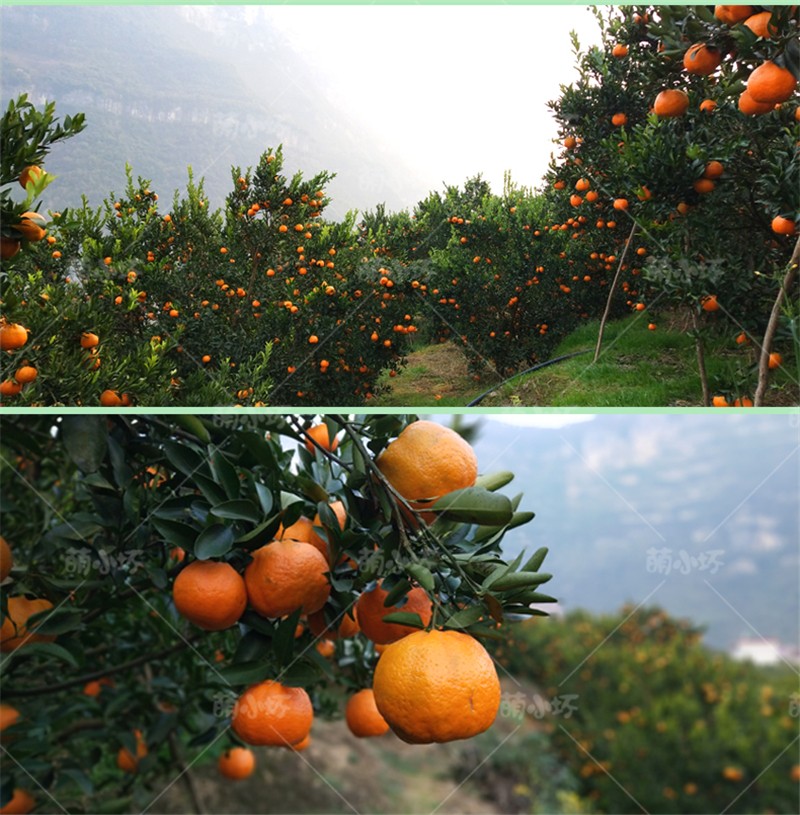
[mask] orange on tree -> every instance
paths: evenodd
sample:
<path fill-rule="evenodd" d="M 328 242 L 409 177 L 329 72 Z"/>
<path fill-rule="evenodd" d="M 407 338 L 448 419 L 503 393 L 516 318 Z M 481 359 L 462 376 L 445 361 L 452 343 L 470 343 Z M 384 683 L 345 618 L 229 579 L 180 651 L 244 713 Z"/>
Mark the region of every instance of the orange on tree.
<path fill-rule="evenodd" d="M 15 788 L 12 797 L 0 810 L 0 815 L 25 815 L 31 812 L 35 806 L 35 801 L 31 795 L 27 791 L 20 788 Z"/>
<path fill-rule="evenodd" d="M 625 113 L 614 113 L 611 120 L 613 125 L 616 127 L 620 127 L 627 124 L 628 118 Z"/>
<path fill-rule="evenodd" d="M 117 407 L 122 406 L 122 398 L 118 392 L 110 389 L 106 389 L 101 393 L 99 401 L 100 405 L 106 407 Z"/>
<path fill-rule="evenodd" d="M 305 431 L 305 435 L 309 437 L 305 442 L 306 449 L 313 455 L 317 448 L 311 440 L 312 439 L 321 447 L 330 452 L 335 452 L 338 446 L 338 440 L 335 435 L 331 441 L 330 437 L 328 427 L 325 423 L 321 423 L 312 427 Z"/>
<path fill-rule="evenodd" d="M 4 351 L 15 350 L 20 348 L 26 344 L 28 340 L 28 331 L 25 327 L 18 323 L 11 323 L 3 322 L 0 326 L 0 350 Z"/>
<path fill-rule="evenodd" d="M 723 175 L 724 171 L 724 166 L 720 161 L 712 160 L 707 163 L 703 173 L 703 177 L 709 179 L 716 179 Z"/>
<path fill-rule="evenodd" d="M 307 692 L 302 688 L 285 686 L 273 680 L 267 680 L 249 687 L 239 697 L 233 709 L 231 725 L 238 737 L 247 744 L 265 746 L 283 746 L 296 745 L 308 736 L 313 722 L 313 707 Z"/>
<path fill-rule="evenodd" d="M 779 215 L 774 218 L 771 223 L 772 232 L 782 235 L 791 235 L 795 234 L 796 228 L 795 220 Z"/>
<path fill-rule="evenodd" d="M 717 408 L 724 407 L 730 407 L 728 400 L 724 395 L 715 395 L 712 399 L 712 406 Z"/>
<path fill-rule="evenodd" d="M 390 729 L 389 725 L 378 710 L 375 701 L 374 692 L 370 687 L 356 692 L 348 701 L 345 708 L 345 719 L 347 725 L 352 734 L 360 738 L 383 736 Z"/>
<path fill-rule="evenodd" d="M 82 349 L 90 349 L 96 347 L 100 342 L 98 335 L 92 332 L 84 332 L 81 334 L 80 343 Z"/>
<path fill-rule="evenodd" d="M 13 566 L 13 556 L 10 547 L 4 537 L 0 536 L 0 582 L 3 582 L 9 575 Z"/>
<path fill-rule="evenodd" d="M 797 81 L 791 71 L 767 59 L 754 69 L 747 81 L 747 91 L 754 102 L 775 105 L 788 100 L 792 95 L 797 85 Z"/>
<path fill-rule="evenodd" d="M 472 737 L 488 729 L 494 721 L 499 708 L 501 689 L 493 661 L 482 645 L 470 635 L 461 632 L 432 630 L 416 632 L 390 645 L 381 655 L 375 669 L 373 687 L 377 708 L 397 735 L 408 743 L 448 742 Z"/>
<path fill-rule="evenodd" d="M 0 236 L 0 258 L 7 260 L 13 258 L 21 250 L 21 241 L 7 236 Z"/>
<path fill-rule="evenodd" d="M 41 642 L 51 642 L 55 640 L 55 635 L 35 634 L 35 626 L 32 631 L 28 629 L 27 622 L 30 617 L 53 608 L 53 604 L 44 598 L 31 599 L 21 596 L 8 598 L 8 616 L 4 619 L 0 633 L 0 652 L 10 652 L 28 643 Z"/>
<path fill-rule="evenodd" d="M 693 181 L 693 187 L 696 192 L 700 194 L 707 194 L 711 192 L 715 189 L 715 182 L 709 178 L 704 177 Z"/>
<path fill-rule="evenodd" d="M 689 105 L 689 99 L 688 95 L 685 91 L 678 89 L 665 89 L 658 94 L 654 102 L 653 109 L 656 115 L 662 118 L 678 117 L 684 115 L 688 109 Z"/>
<path fill-rule="evenodd" d="M 719 309 L 719 305 L 716 294 L 705 295 L 701 300 L 701 306 L 704 311 L 709 312 L 714 312 Z"/>
<path fill-rule="evenodd" d="M 745 20 L 752 15 L 753 11 L 752 6 L 734 4 L 736 5 L 715 5 L 715 9 L 714 13 L 716 18 L 727 25 L 734 25 Z"/>
<path fill-rule="evenodd" d="M 741 113 L 749 116 L 764 115 L 771 112 L 774 108 L 773 103 L 768 103 L 758 102 L 752 97 L 747 89 L 740 93 L 738 100 L 738 108 Z"/>
<path fill-rule="evenodd" d="M 256 761 L 255 754 L 248 748 L 237 746 L 227 750 L 220 755 L 218 762 L 218 769 L 221 775 L 232 780 L 241 780 L 250 776 L 254 772 Z"/>
<path fill-rule="evenodd" d="M 132 774 L 137 773 L 139 761 L 148 754 L 148 749 L 141 731 L 137 729 L 133 732 L 136 740 L 136 751 L 135 755 L 126 747 L 121 747 L 118 752 L 117 757 L 117 766 L 120 770 Z"/>
<path fill-rule="evenodd" d="M 768 367 L 772 370 L 776 369 L 782 365 L 782 355 L 777 352 L 773 352 L 769 354 L 768 363 Z"/>
<path fill-rule="evenodd" d="M 32 182 L 36 183 L 43 176 L 45 171 L 41 167 L 34 165 L 30 165 L 23 169 L 19 176 L 19 183 L 21 187 L 26 188 L 28 183 Z"/>
<path fill-rule="evenodd" d="M 385 622 L 384 617 L 397 612 L 415 613 L 420 616 L 423 626 L 427 626 L 431 621 L 434 605 L 425 590 L 420 587 L 414 587 L 408 592 L 405 602 L 401 605 L 386 606 L 385 601 L 389 594 L 379 583 L 375 588 L 361 595 L 356 604 L 358 623 L 363 634 L 375 643 L 386 644 L 394 642 L 411 634 L 418 629 L 399 623 Z"/>
<path fill-rule="evenodd" d="M 478 472 L 477 459 L 471 446 L 457 433 L 451 429 L 427 420 L 410 423 L 394 441 L 390 442 L 378 457 L 376 463 L 382 473 L 396 491 L 417 510 L 428 508 L 438 499 L 451 492 L 474 485 Z M 434 518 L 433 513 L 423 513 L 423 517 L 427 520 Z"/>
<path fill-rule="evenodd" d="M 22 385 L 12 379 L 7 379 L 0 382 L 0 396 L 16 396 L 22 391 Z"/>
<path fill-rule="evenodd" d="M 179 613 L 195 625 L 205 630 L 214 631 L 227 629 L 236 623 L 246 608 L 248 598 L 244 579 L 229 563 L 206 560 L 196 560 L 183 569 L 175 579 L 173 587 L 173 600 Z"/>
<path fill-rule="evenodd" d="M 19 721 L 21 715 L 19 711 L 11 705 L 4 703 L 0 703 L 0 733 L 9 727 L 15 724 Z"/>
<path fill-rule="evenodd" d="M 283 617 L 301 608 L 307 614 L 320 610 L 324 605 L 330 593 L 330 585 L 326 576 L 329 566 L 327 558 L 311 544 L 301 541 L 286 539 L 273 541 L 253 552 L 253 561 L 245 568 L 245 582 L 250 605 L 262 616 L 270 618 Z"/>
<path fill-rule="evenodd" d="M 18 223 L 11 225 L 11 228 L 20 233 L 25 240 L 32 242 L 38 241 L 45 237 L 46 231 L 44 228 L 46 220 L 43 216 L 36 212 L 31 211 L 22 214 Z"/>
<path fill-rule="evenodd" d="M 35 367 L 28 365 L 24 365 L 17 369 L 14 375 L 14 379 L 21 384 L 27 384 L 33 382 L 38 376 L 38 372 Z"/>
<path fill-rule="evenodd" d="M 772 16 L 772 11 L 764 11 L 753 14 L 744 20 L 744 25 L 750 29 L 755 35 L 766 39 L 772 37 L 777 31 L 776 27 L 770 24 Z"/>
<path fill-rule="evenodd" d="M 624 58 L 628 53 L 628 47 L 624 44 L 618 43 L 613 46 L 612 51 L 612 55 L 616 58 Z"/>
<path fill-rule="evenodd" d="M 707 76 L 713 74 L 721 63 L 722 57 L 721 52 L 716 48 L 703 43 L 695 43 L 687 49 L 684 55 L 683 62 L 684 67 L 688 72 L 696 75 Z"/>

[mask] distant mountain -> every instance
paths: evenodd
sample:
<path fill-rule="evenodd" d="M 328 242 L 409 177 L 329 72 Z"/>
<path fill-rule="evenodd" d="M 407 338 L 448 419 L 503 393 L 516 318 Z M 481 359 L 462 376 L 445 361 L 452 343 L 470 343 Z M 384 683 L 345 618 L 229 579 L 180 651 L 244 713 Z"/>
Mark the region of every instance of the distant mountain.
<path fill-rule="evenodd" d="M 1 87 L 4 100 L 26 91 L 35 103 L 55 99 L 59 116 L 84 111 L 88 127 L 81 135 L 53 149 L 46 168 L 59 177 L 45 203 L 60 207 L 77 204 L 84 192 L 93 205 L 124 186 L 125 161 L 169 202 L 175 189 L 185 189 L 188 164 L 204 180 L 212 205 L 221 206 L 231 186 L 230 166 L 252 167 L 266 148 L 283 144 L 288 174 L 300 170 L 308 177 L 324 169 L 338 174 L 328 189 L 333 199 L 329 214 L 337 219 L 348 209 L 371 209 L 384 201 L 390 210 L 414 205 L 413 168 L 399 165 L 327 101 L 323 77 L 314 74 L 295 50 L 255 9 L 215 7 L 213 18 L 204 7 L 163 6 L 3 7 L 0 11 Z"/>
<path fill-rule="evenodd" d="M 548 545 L 547 569 L 555 577 L 547 587 L 566 609 L 581 607 L 596 611 L 614 611 L 627 601 L 661 605 L 671 612 L 708 626 L 707 642 L 728 649 L 741 636 L 779 637 L 785 644 L 799 643 L 800 603 L 800 432 L 790 416 L 625 415 L 599 415 L 593 421 L 556 430 L 516 427 L 486 420 L 476 446 L 482 470 L 512 469 L 518 477 L 505 490 L 524 492 L 523 508 L 537 512 L 534 521 L 508 537 L 509 553 Z"/>

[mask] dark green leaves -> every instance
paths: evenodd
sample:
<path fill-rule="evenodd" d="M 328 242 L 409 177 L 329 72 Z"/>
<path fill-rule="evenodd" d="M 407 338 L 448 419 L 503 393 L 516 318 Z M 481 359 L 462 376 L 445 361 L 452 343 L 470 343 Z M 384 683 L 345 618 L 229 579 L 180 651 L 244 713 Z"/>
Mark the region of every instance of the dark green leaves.
<path fill-rule="evenodd" d="M 485 525 L 498 525 L 507 524 L 513 516 L 513 508 L 511 502 L 507 496 L 491 492 L 483 487 L 472 487 L 452 492 L 437 501 L 432 508 L 439 516 L 452 521 Z"/>
<path fill-rule="evenodd" d="M 108 436 L 105 421 L 102 416 L 92 416 L 70 415 L 63 418 L 61 425 L 61 434 L 64 445 L 70 458 L 83 473 L 95 473 L 99 468 L 105 456 L 108 443 Z"/>
<path fill-rule="evenodd" d="M 261 513 L 258 508 L 248 500 L 240 499 L 238 500 L 232 500 L 221 503 L 213 507 L 210 512 L 216 518 L 232 520 L 241 520 L 256 523 L 261 520 Z"/>
<path fill-rule="evenodd" d="M 194 551 L 197 558 L 203 560 L 217 557 L 221 557 L 229 552 L 233 545 L 235 538 L 233 527 L 220 524 L 215 524 L 203 530 L 197 538 L 194 545 Z"/>

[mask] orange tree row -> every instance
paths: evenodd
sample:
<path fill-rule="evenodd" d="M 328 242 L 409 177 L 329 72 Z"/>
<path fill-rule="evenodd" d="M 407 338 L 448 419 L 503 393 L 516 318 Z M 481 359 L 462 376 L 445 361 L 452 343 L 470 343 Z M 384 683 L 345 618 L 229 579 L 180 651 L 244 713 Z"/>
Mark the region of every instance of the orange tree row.
<path fill-rule="evenodd" d="M 792 351 L 792 325 L 796 326 L 796 222 L 800 214 L 800 179 L 797 156 L 800 133 L 796 86 L 800 68 L 797 7 L 780 6 L 641 6 L 613 8 L 598 16 L 604 43 L 582 54 L 575 42 L 580 78 L 551 105 L 560 127 L 562 150 L 552 163 L 548 178 L 551 199 L 564 219 L 577 221 L 572 257 L 583 264 L 612 256 L 625 274 L 641 274 L 638 285 L 623 283 L 630 306 L 643 302 L 653 313 L 660 308 L 679 308 L 688 312 L 701 356 L 705 331 L 724 332 L 732 340 L 743 333 L 759 349 L 753 360 L 765 368 L 771 350 Z M 645 253 L 646 263 L 638 271 L 636 249 Z M 755 387 L 755 363 L 748 380 Z M 625 262 L 621 259 L 630 238 L 631 243 Z M 762 100 L 754 104 L 750 90 Z"/>
<path fill-rule="evenodd" d="M 0 732 L 5 759 L 0 808 L 13 798 L 49 809 L 54 801 L 72 813 L 142 809 L 190 764 L 222 757 L 223 774 L 247 774 L 253 745 L 305 749 L 315 716 L 339 717 L 347 699 L 347 724 L 357 737 L 393 732 L 411 743 L 464 739 L 489 728 L 500 706 L 500 689 L 495 669 L 477 637 L 491 637 L 510 615 L 543 614 L 530 606 L 552 600 L 540 588 L 549 578 L 540 568 L 547 550 L 507 562 L 500 549 L 504 536 L 533 518 L 500 490 L 513 476 L 509 473 L 479 474 L 477 458 L 465 437 L 447 427 L 407 416 L 329 417 L 312 431 L 308 419 L 291 416 L 204 417 L 88 416 L 50 417 L 18 414 L 4 418 L 0 464 L 4 540 L 0 540 L 0 672 L 3 684 Z"/>

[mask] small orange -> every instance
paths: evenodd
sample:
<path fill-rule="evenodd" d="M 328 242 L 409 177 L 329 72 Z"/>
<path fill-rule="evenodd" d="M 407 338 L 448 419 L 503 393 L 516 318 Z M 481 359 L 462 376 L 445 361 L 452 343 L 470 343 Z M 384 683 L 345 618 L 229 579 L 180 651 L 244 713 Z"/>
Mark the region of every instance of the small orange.
<path fill-rule="evenodd" d="M 370 687 L 357 692 L 348 700 L 345 710 L 345 717 L 348 728 L 355 736 L 361 738 L 382 736 L 390 730 L 389 725 L 378 710 L 375 702 L 374 693 Z"/>
<path fill-rule="evenodd" d="M 20 712 L 12 706 L 4 703 L 0 703 L 0 734 L 7 728 L 12 726 L 18 722 L 21 716 Z"/>
<path fill-rule="evenodd" d="M 686 71 L 692 74 L 704 76 L 708 76 L 715 72 L 721 63 L 722 57 L 721 53 L 718 49 L 703 43 L 695 43 L 687 49 L 684 55 L 683 64 Z"/>
<path fill-rule="evenodd" d="M 35 367 L 28 365 L 24 365 L 16 370 L 14 377 L 17 382 L 21 384 L 27 384 L 33 382 L 38 376 L 38 372 Z"/>
<path fill-rule="evenodd" d="M 32 165 L 24 168 L 19 177 L 19 183 L 21 187 L 26 188 L 28 183 L 32 182 L 35 183 L 43 176 L 45 171 L 39 166 Z"/>
<path fill-rule="evenodd" d="M 613 46 L 612 51 L 612 56 L 619 59 L 623 58 L 628 55 L 628 48 L 625 44 L 618 43 Z"/>
<path fill-rule="evenodd" d="M 11 379 L 0 381 L 0 396 L 16 396 L 21 392 L 22 388 L 21 384 Z"/>
<path fill-rule="evenodd" d="M 709 312 L 714 312 L 718 310 L 719 306 L 716 295 L 711 294 L 706 296 L 701 299 L 701 306 L 704 311 Z"/>
<path fill-rule="evenodd" d="M 689 99 L 688 95 L 685 91 L 677 89 L 667 89 L 661 91 L 655 99 L 653 108 L 656 115 L 662 118 L 678 117 L 684 115 L 688 109 L 689 105 Z"/>
<path fill-rule="evenodd" d="M 611 120 L 613 125 L 616 127 L 620 127 L 626 125 L 628 121 L 628 116 L 624 113 L 617 113 L 613 115 Z"/>
<path fill-rule="evenodd" d="M 707 194 L 711 192 L 715 189 L 715 182 L 708 178 L 701 178 L 693 181 L 693 187 L 696 192 L 700 194 Z"/>
<path fill-rule="evenodd" d="M 106 407 L 118 407 L 122 405 L 122 400 L 118 392 L 110 389 L 107 389 L 101 393 L 99 401 L 100 405 Z"/>
<path fill-rule="evenodd" d="M 96 347 L 100 342 L 98 335 L 92 332 L 82 332 L 80 340 L 80 344 L 83 349 L 90 349 Z"/>
<path fill-rule="evenodd" d="M 206 560 L 196 560 L 183 569 L 175 579 L 173 587 L 173 599 L 177 611 L 195 625 L 205 630 L 216 631 L 227 629 L 236 623 L 246 608 L 247 602 L 247 594 L 244 579 L 229 563 Z"/>
<path fill-rule="evenodd" d="M 0 536 L 0 583 L 2 583 L 9 575 L 13 566 L 13 556 L 10 547 L 4 537 Z"/>
<path fill-rule="evenodd" d="M 145 757 L 148 753 L 148 749 L 141 732 L 138 728 L 134 733 L 136 741 L 136 755 L 132 754 L 128 748 L 124 747 L 120 748 L 117 755 L 117 765 L 119 769 L 125 772 L 133 774 L 137 772 L 138 768 L 139 760 Z"/>
<path fill-rule="evenodd" d="M 618 198 L 613 201 L 613 208 L 616 210 L 623 211 L 627 209 L 629 205 L 628 200 L 623 198 Z"/>
<path fill-rule="evenodd" d="M 712 406 L 716 408 L 725 407 L 730 407 L 730 404 L 727 399 L 724 395 L 715 395 L 712 399 Z"/>
<path fill-rule="evenodd" d="M 382 618 L 396 612 L 416 613 L 420 616 L 423 626 L 427 626 L 430 622 L 433 610 L 432 601 L 425 591 L 419 587 L 412 588 L 408 593 L 404 604 L 386 607 L 384 603 L 388 594 L 379 583 L 374 589 L 361 595 L 356 604 L 358 620 L 362 633 L 375 643 L 386 644 L 394 642 L 409 635 L 418 629 L 397 623 L 386 623 Z"/>
<path fill-rule="evenodd" d="M 769 369 L 773 370 L 776 369 L 782 365 L 782 354 L 775 352 L 769 353 L 768 365 Z"/>
<path fill-rule="evenodd" d="M 237 746 L 229 749 L 220 755 L 218 762 L 218 769 L 221 775 L 229 779 L 236 780 L 240 780 L 249 777 L 254 770 L 256 762 L 255 755 L 249 748 L 241 747 Z"/>
<path fill-rule="evenodd" d="M 703 112 L 711 113 L 716 109 L 718 105 L 716 101 L 712 99 L 708 98 L 702 101 L 699 107 L 699 109 Z"/>
<path fill-rule="evenodd" d="M 501 689 L 493 661 L 482 645 L 474 638 L 462 632 L 433 630 L 416 632 L 390 645 L 381 655 L 375 669 L 373 687 L 375 700 L 378 710 L 401 740 L 414 744 L 450 741 L 469 738 L 487 730 L 493 723 L 500 706 Z"/>
<path fill-rule="evenodd" d="M 319 654 L 324 658 L 330 658 L 334 656 L 336 648 L 333 640 L 327 639 L 321 639 L 316 642 L 315 647 Z"/>
<path fill-rule="evenodd" d="M 234 707 L 231 724 L 234 731 L 246 744 L 278 746 L 296 745 L 308 736 L 313 722 L 313 708 L 307 692 L 301 687 L 287 687 L 275 681 L 268 680 L 251 686 L 241 694 Z"/>
<path fill-rule="evenodd" d="M 305 435 L 309 437 L 305 442 L 306 449 L 313 455 L 317 448 L 311 440 L 312 439 L 321 447 L 330 452 L 335 452 L 338 446 L 338 439 L 335 435 L 331 441 L 328 427 L 324 422 L 311 427 L 305 431 Z"/>
<path fill-rule="evenodd" d="M 286 539 L 273 541 L 254 552 L 252 561 L 245 570 L 245 582 L 250 605 L 262 616 L 272 618 L 285 616 L 301 608 L 307 614 L 320 610 L 327 601 L 330 593 L 330 585 L 326 576 L 329 569 L 327 558 L 311 544 L 301 541 Z"/>
<path fill-rule="evenodd" d="M 707 163 L 703 173 L 703 177 L 709 179 L 716 179 L 723 175 L 724 171 L 724 166 L 720 161 L 712 160 Z"/>
<path fill-rule="evenodd" d="M 41 642 L 52 642 L 56 636 L 32 633 L 28 631 L 27 622 L 30 617 L 53 608 L 53 604 L 45 599 L 28 599 L 24 597 L 9 597 L 7 607 L 8 615 L 3 621 L 0 631 L 0 652 L 10 652 L 28 643 Z"/>
<path fill-rule="evenodd" d="M 794 220 L 789 218 L 778 215 L 772 220 L 771 227 L 773 232 L 782 235 L 793 235 L 796 230 L 796 225 Z"/>

